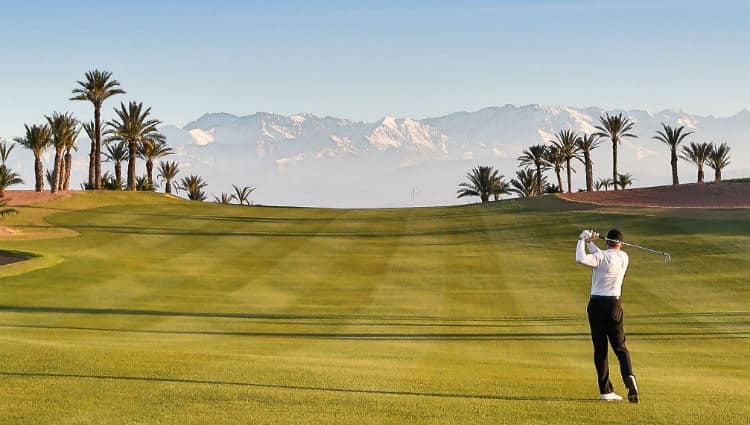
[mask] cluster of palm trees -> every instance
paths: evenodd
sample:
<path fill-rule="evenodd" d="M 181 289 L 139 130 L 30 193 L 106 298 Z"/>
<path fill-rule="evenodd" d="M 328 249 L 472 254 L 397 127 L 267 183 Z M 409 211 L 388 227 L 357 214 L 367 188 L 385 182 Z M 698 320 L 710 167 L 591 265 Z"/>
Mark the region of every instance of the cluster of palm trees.
<path fill-rule="evenodd" d="M 81 123 L 69 113 L 54 113 L 50 116 L 46 116 L 43 124 L 25 125 L 25 136 L 13 139 L 17 144 L 32 151 L 35 158 L 35 191 L 43 192 L 45 175 L 51 191 L 69 190 L 73 150 L 77 150 L 78 135 L 83 130 L 91 142 L 88 169 L 88 180 L 80 185 L 84 189 L 94 189 L 154 191 L 163 182 L 165 194 L 176 194 L 183 190 L 191 200 L 205 201 L 207 196 L 204 190 L 208 184 L 203 178 L 195 174 L 176 180 L 180 171 L 179 162 L 160 160 L 174 153 L 163 134 L 156 128 L 162 123 L 151 115 L 151 110 L 139 102 L 131 101 L 114 109 L 116 118 L 102 124 L 102 108 L 106 100 L 113 96 L 125 93 L 118 81 L 112 78 L 111 71 L 92 70 L 86 73 L 83 81 L 77 81 L 77 85 L 72 91 L 73 96 L 70 100 L 90 102 L 94 108 L 94 121 Z M 20 175 L 6 166 L 6 161 L 14 146 L 0 139 L 0 198 L 5 197 L 5 190 L 10 186 L 23 183 Z M 255 188 L 234 186 L 235 194 L 223 194 L 217 199 L 230 203 L 235 200 L 241 204 L 251 205 L 250 195 Z M 41 157 L 51 147 L 55 152 L 53 167 L 45 173 Z M 145 175 L 136 175 L 136 163 L 138 159 L 145 161 Z M 114 174 L 109 171 L 102 172 L 102 161 L 112 162 Z M 123 176 L 122 164 L 127 163 L 126 176 Z M 154 167 L 157 161 L 156 178 L 159 182 L 154 181 Z"/>
<path fill-rule="evenodd" d="M 255 188 L 247 186 L 242 187 L 232 184 L 233 193 L 226 193 L 222 192 L 219 196 L 213 195 L 214 202 L 222 204 L 231 204 L 235 201 L 240 205 L 251 205 L 252 201 L 251 201 L 250 197 Z"/>
<path fill-rule="evenodd" d="M 579 134 L 569 129 L 560 130 L 548 144 L 535 144 L 524 150 L 518 160 L 523 168 L 517 171 L 515 178 L 508 182 L 493 167 L 485 166 L 476 167 L 467 174 L 468 181 L 460 184 L 457 197 L 476 196 L 487 203 L 492 195 L 497 201 L 502 194 L 515 194 L 521 197 L 537 196 L 546 193 L 562 192 L 564 187 L 561 171 L 566 170 L 567 191 L 572 193 L 572 162 L 578 159 L 585 167 L 586 191 L 607 189 L 611 186 L 614 190 L 625 189 L 636 181 L 630 173 L 618 173 L 618 147 L 624 139 L 638 137 L 632 132 L 635 124 L 631 119 L 620 114 L 612 115 L 605 113 L 592 134 Z M 725 143 L 718 144 L 711 142 L 691 142 L 688 146 L 683 146 L 678 158 L 693 163 L 698 169 L 698 183 L 704 182 L 704 164 L 714 169 L 716 182 L 721 181 L 721 170 L 730 163 L 729 146 Z M 662 130 L 657 131 L 654 139 L 666 144 L 670 147 L 670 161 L 674 186 L 679 184 L 677 169 L 678 147 L 693 132 L 685 132 L 684 126 L 674 128 L 662 123 Z M 601 178 L 594 182 L 591 154 L 606 138 L 612 143 L 612 178 Z M 544 173 L 551 169 L 555 175 L 557 184 L 549 184 Z"/>

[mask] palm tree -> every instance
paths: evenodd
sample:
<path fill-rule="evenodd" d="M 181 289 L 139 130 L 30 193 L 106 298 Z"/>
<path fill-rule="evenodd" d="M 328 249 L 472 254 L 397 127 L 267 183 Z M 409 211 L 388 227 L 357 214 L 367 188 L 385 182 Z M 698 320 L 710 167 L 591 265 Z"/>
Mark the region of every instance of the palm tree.
<path fill-rule="evenodd" d="M 545 155 L 545 160 L 548 165 L 554 170 L 557 180 L 558 184 L 558 188 L 562 191 L 563 183 L 562 184 L 561 173 L 562 168 L 565 164 L 565 158 L 561 151 L 559 147 L 554 145 L 547 148 Z"/>
<path fill-rule="evenodd" d="M 8 144 L 6 140 L 0 139 L 0 159 L 2 164 L 5 165 L 9 156 L 11 152 L 15 146 L 15 144 Z"/>
<path fill-rule="evenodd" d="M 583 160 L 579 155 L 579 159 L 585 164 L 586 182 L 586 191 L 592 191 L 593 185 L 593 164 L 591 158 L 591 151 L 598 147 L 602 143 L 598 136 L 595 134 L 588 135 L 584 134 L 576 140 L 577 148 L 583 155 Z"/>
<path fill-rule="evenodd" d="M 141 176 L 137 176 L 136 181 L 136 190 L 139 191 L 155 191 L 155 189 L 154 185 L 150 182 L 149 183 L 148 177 L 147 175 L 143 175 Z"/>
<path fill-rule="evenodd" d="M 232 186 L 234 191 L 235 191 L 234 195 L 236 200 L 238 201 L 241 206 L 245 204 L 250 205 L 250 199 L 249 201 L 250 194 L 256 189 L 246 186 L 241 188 L 233 184 Z"/>
<path fill-rule="evenodd" d="M 158 170 L 157 178 L 165 181 L 165 194 L 172 194 L 173 181 L 180 170 L 177 162 L 171 161 L 160 161 L 159 165 Z M 177 189 L 177 185 L 174 183 L 175 189 Z"/>
<path fill-rule="evenodd" d="M 155 133 L 153 136 L 143 141 L 138 148 L 138 156 L 142 159 L 146 160 L 146 170 L 149 183 L 153 185 L 153 164 L 155 160 L 174 153 L 173 149 L 167 145 L 165 137 L 159 133 Z"/>
<path fill-rule="evenodd" d="M 19 175 L 6 166 L 4 160 L 0 167 L 0 198 L 4 198 L 6 189 L 10 186 L 23 183 L 23 181 Z M 12 148 L 13 145 L 9 146 Z M 7 156 L 4 158 L 7 159 Z"/>
<path fill-rule="evenodd" d="M 652 137 L 653 139 L 658 140 L 670 147 L 670 161 L 672 172 L 672 185 L 678 185 L 679 183 L 677 164 L 677 149 L 680 143 L 688 136 L 694 132 L 683 133 L 684 125 L 673 129 L 671 126 L 661 123 L 663 130 L 657 130 L 657 135 Z"/>
<path fill-rule="evenodd" d="M 116 190 L 122 190 L 123 183 L 121 166 L 123 161 L 127 160 L 128 154 L 128 147 L 126 141 L 114 142 L 107 140 L 106 150 L 104 153 L 106 160 L 114 163 L 114 168 L 116 185 L 119 189 Z"/>
<path fill-rule="evenodd" d="M 697 183 L 704 183 L 704 176 L 703 165 L 708 160 L 712 150 L 712 144 L 704 142 L 702 143 L 691 142 L 688 146 L 683 146 L 680 158 L 689 162 L 691 162 L 697 166 L 698 170 Z"/>
<path fill-rule="evenodd" d="M 203 201 L 207 198 L 203 189 L 208 185 L 200 176 L 196 175 L 190 175 L 190 176 L 182 178 L 179 184 L 179 189 L 187 192 L 189 200 Z"/>
<path fill-rule="evenodd" d="M 543 187 L 542 182 L 542 174 L 543 170 L 547 169 L 547 164 L 545 160 L 547 146 L 541 144 L 533 145 L 526 150 L 523 151 L 521 156 L 517 157 L 522 166 L 534 166 L 536 170 L 536 174 L 535 175 L 537 179 L 536 186 L 540 188 Z"/>
<path fill-rule="evenodd" d="M 719 146 L 712 142 L 712 149 L 706 164 L 715 170 L 715 182 L 720 182 L 722 177 L 721 172 L 723 168 L 730 164 L 730 158 L 729 154 L 730 148 L 726 143 L 721 143 Z"/>
<path fill-rule="evenodd" d="M 116 177 L 112 175 L 112 173 L 108 170 L 103 173 L 101 178 L 102 182 L 102 188 L 109 190 L 122 190 L 122 185 L 121 181 L 118 181 Z"/>
<path fill-rule="evenodd" d="M 512 187 L 508 190 L 523 198 L 528 197 L 540 195 L 543 187 L 547 185 L 546 177 L 541 178 L 542 186 L 539 186 L 539 181 L 538 176 L 535 170 L 528 168 L 527 169 L 516 171 L 516 179 L 512 179 L 510 183 Z"/>
<path fill-rule="evenodd" d="M 62 114 L 55 112 L 50 116 L 45 116 L 52 134 L 51 143 L 55 150 L 54 164 L 51 173 L 51 178 L 49 182 L 51 193 L 56 193 L 60 187 L 62 182 L 64 164 L 63 163 L 64 157 L 63 153 L 67 146 L 75 143 L 80 131 L 77 120 L 69 113 Z"/>
<path fill-rule="evenodd" d="M 44 171 L 41 159 L 43 153 L 51 143 L 52 133 L 49 127 L 45 124 L 41 125 L 32 125 L 31 127 L 25 125 L 26 135 L 22 138 L 16 138 L 13 140 L 23 147 L 32 151 L 35 158 L 35 192 L 42 192 L 44 185 Z"/>
<path fill-rule="evenodd" d="M 62 166 L 60 183 L 58 186 L 58 190 L 69 190 L 70 177 L 71 173 L 72 165 L 72 150 L 77 150 L 77 138 L 71 138 L 66 140 L 64 144 L 64 148 L 65 154 L 62 161 L 63 166 Z"/>
<path fill-rule="evenodd" d="M 618 175 L 618 179 L 615 183 L 615 186 L 618 185 L 624 190 L 630 185 L 632 186 L 633 183 L 636 179 L 633 178 L 631 174 L 627 173 L 625 174 L 620 174 Z"/>
<path fill-rule="evenodd" d="M 234 194 L 230 194 L 224 193 L 222 192 L 219 198 L 217 196 L 212 194 L 215 203 L 224 204 L 231 204 L 234 199 L 235 199 L 235 195 Z"/>
<path fill-rule="evenodd" d="M 94 189 L 101 189 L 101 108 L 105 100 L 112 96 L 125 93 L 120 87 L 120 83 L 117 80 L 111 79 L 113 73 L 106 71 L 101 71 L 96 69 L 86 72 L 85 77 L 85 81 L 77 81 L 79 87 L 72 90 L 74 96 L 69 100 L 77 100 L 88 101 L 92 103 L 94 107 L 94 114 L 92 146 L 92 151 L 90 155 L 89 172 L 89 185 Z"/>
<path fill-rule="evenodd" d="M 157 131 L 157 127 L 161 122 L 155 119 L 148 119 L 151 109 L 143 109 L 143 104 L 131 101 L 127 108 L 122 102 L 120 110 L 114 109 L 119 118 L 106 123 L 110 128 L 106 133 L 111 135 L 112 141 L 122 141 L 127 143 L 129 152 L 128 161 L 128 167 L 127 184 L 128 190 L 135 191 L 137 186 L 136 181 L 136 162 L 138 146 L 143 143 L 147 143 L 152 141 L 157 140 L 161 137 Z"/>
<path fill-rule="evenodd" d="M 597 190 L 604 189 L 604 191 L 608 191 L 609 186 L 613 184 L 612 180 L 608 178 L 601 178 L 596 181 L 595 185 L 597 189 Z"/>
<path fill-rule="evenodd" d="M 504 176 L 499 176 L 493 188 L 492 194 L 494 197 L 494 201 L 498 201 L 503 194 L 509 194 L 513 193 L 509 190 L 511 189 L 510 183 L 504 180 Z"/>
<path fill-rule="evenodd" d="M 90 141 L 89 165 L 88 174 L 88 179 L 87 189 L 92 190 L 96 187 L 93 183 L 95 180 L 95 172 L 96 136 L 96 126 L 93 120 L 92 122 L 82 123 L 82 126 L 86 134 Z"/>
<path fill-rule="evenodd" d="M 555 140 L 549 140 L 559 151 L 559 153 L 566 164 L 568 189 L 568 193 L 572 193 L 571 159 L 579 159 L 577 141 L 579 137 L 575 132 L 569 129 L 561 130 L 555 135 Z M 560 185 L 560 189 L 562 192 L 562 185 Z"/>
<path fill-rule="evenodd" d="M 458 198 L 469 196 L 476 196 L 480 197 L 482 203 L 487 203 L 496 185 L 498 178 L 502 178 L 494 168 L 490 166 L 480 166 L 474 168 L 471 172 L 467 173 L 468 182 L 459 183 Z"/>
<path fill-rule="evenodd" d="M 617 165 L 617 145 L 621 142 L 623 138 L 637 138 L 637 136 L 629 132 L 634 127 L 634 123 L 629 118 L 623 117 L 622 113 L 615 116 L 610 116 L 607 112 L 604 116 L 600 116 L 601 125 L 595 127 L 599 132 L 594 135 L 608 138 L 612 141 L 613 163 L 613 176 L 612 181 L 618 180 Z M 614 185 L 614 190 L 617 190 L 617 185 Z"/>

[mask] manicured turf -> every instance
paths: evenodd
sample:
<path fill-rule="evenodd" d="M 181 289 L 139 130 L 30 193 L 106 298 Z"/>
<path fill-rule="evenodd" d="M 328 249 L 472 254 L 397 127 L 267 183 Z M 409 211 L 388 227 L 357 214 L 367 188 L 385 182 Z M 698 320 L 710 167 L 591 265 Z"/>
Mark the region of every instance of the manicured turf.
<path fill-rule="evenodd" d="M 489 206 L 365 211 L 224 206 L 187 202 L 149 194 L 87 193 L 46 204 L 19 208 L 20 213 L 1 222 L 24 233 L 0 242 L 2 249 L 33 252 L 41 256 L 0 269 L 0 423 L 112 424 L 117 423 L 263 423 L 390 424 L 397 423 L 660 424 L 746 424 L 750 415 L 750 316 L 748 270 L 750 263 L 750 221 L 747 210 L 721 211 L 598 208 L 549 198 L 495 203 Z M 631 265 L 624 287 L 625 328 L 642 395 L 641 404 L 599 402 L 585 312 L 591 271 L 574 263 L 575 238 L 583 227 L 605 230 L 619 225 L 628 241 L 669 250 L 674 263 L 667 267 L 659 256 L 630 249 Z M 623 392 L 614 355 L 609 355 L 616 389 Z"/>

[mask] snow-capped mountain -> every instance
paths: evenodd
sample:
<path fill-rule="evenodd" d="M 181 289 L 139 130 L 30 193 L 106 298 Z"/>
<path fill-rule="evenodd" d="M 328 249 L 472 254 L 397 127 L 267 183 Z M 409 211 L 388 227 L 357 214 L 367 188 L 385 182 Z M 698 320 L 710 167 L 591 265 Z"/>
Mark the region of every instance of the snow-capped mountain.
<path fill-rule="evenodd" d="M 505 105 L 472 112 L 458 112 L 441 117 L 420 119 L 386 117 L 373 123 L 310 114 L 284 115 L 267 113 L 239 116 L 223 113 L 206 114 L 183 127 L 167 126 L 161 128 L 178 152 L 177 160 L 184 164 L 185 173 L 197 172 L 207 179 L 212 193 L 228 191 L 231 183 L 256 186 L 256 202 L 270 204 L 357 207 L 452 204 L 467 201 L 455 199 L 456 186 L 471 168 L 478 165 L 494 165 L 508 178 L 513 177 L 518 166 L 517 158 L 522 150 L 535 143 L 548 143 L 559 130 L 569 128 L 581 133 L 592 133 L 604 113 L 622 113 L 634 120 L 637 139 L 627 139 L 619 149 L 619 171 L 632 173 L 638 186 L 669 184 L 671 180 L 667 147 L 651 138 L 663 123 L 675 126 L 683 125 L 694 133 L 687 141 L 725 141 L 732 147 L 732 164 L 723 172 L 726 178 L 750 175 L 749 151 L 750 113 L 746 110 L 727 118 L 695 116 L 679 110 L 667 110 L 656 113 L 638 110 L 620 110 L 608 111 L 594 107 L 586 108 L 534 105 L 517 106 Z M 594 155 L 596 177 L 611 176 L 611 145 L 604 139 Z M 695 181 L 695 168 L 683 161 L 680 165 L 681 181 Z M 583 187 L 583 172 L 573 177 L 574 188 Z"/>
<path fill-rule="evenodd" d="M 475 201 L 455 198 L 456 187 L 470 169 L 479 165 L 493 165 L 510 180 L 518 169 L 517 157 L 530 145 L 549 142 L 559 130 L 568 128 L 580 133 L 592 133 L 604 113 L 622 113 L 633 120 L 638 138 L 625 140 L 619 149 L 618 169 L 633 174 L 637 186 L 671 184 L 668 147 L 651 138 L 663 123 L 673 126 L 683 125 L 694 133 L 686 140 L 726 142 L 730 145 L 732 162 L 723 173 L 725 178 L 750 176 L 750 111 L 744 110 L 732 117 L 695 116 L 679 110 L 667 110 L 655 113 L 639 110 L 605 110 L 596 107 L 582 108 L 535 105 L 505 105 L 472 112 L 457 112 L 442 117 L 419 119 L 386 117 L 375 122 L 363 122 L 328 116 L 322 117 L 307 113 L 292 115 L 261 113 L 243 116 L 221 113 L 206 114 L 182 127 L 167 125 L 160 127 L 176 153 L 170 159 L 180 162 L 183 176 L 196 173 L 208 180 L 208 193 L 229 192 L 232 184 L 256 187 L 254 202 L 269 205 L 297 205 L 339 207 L 378 207 L 455 204 Z M 605 139 L 593 155 L 595 177 L 611 177 L 611 143 Z M 87 148 L 82 148 L 74 159 L 74 182 L 84 181 L 86 173 Z M 28 184 L 33 182 L 32 168 L 25 152 L 15 151 L 13 160 L 18 160 L 18 169 Z M 695 181 L 696 171 L 692 165 L 680 160 L 679 172 L 682 183 Z M 585 186 L 581 163 L 575 165 L 579 172 L 573 175 L 573 190 Z M 88 141 L 82 141 L 81 146 L 88 146 Z M 707 170 L 707 179 L 713 175 Z"/>

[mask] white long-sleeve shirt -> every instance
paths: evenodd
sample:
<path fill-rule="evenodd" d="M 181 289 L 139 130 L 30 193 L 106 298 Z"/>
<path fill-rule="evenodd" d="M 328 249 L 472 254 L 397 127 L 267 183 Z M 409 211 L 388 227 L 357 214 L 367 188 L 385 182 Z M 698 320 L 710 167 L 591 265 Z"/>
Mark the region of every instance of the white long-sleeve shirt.
<path fill-rule="evenodd" d="M 593 242 L 588 242 L 590 253 L 586 255 L 585 248 L 585 240 L 579 240 L 577 244 L 576 253 L 576 262 L 593 268 L 592 279 L 591 295 L 608 296 L 620 297 L 622 284 L 629 262 L 628 254 L 623 251 L 616 249 L 608 249 L 604 251 L 599 250 Z"/>

